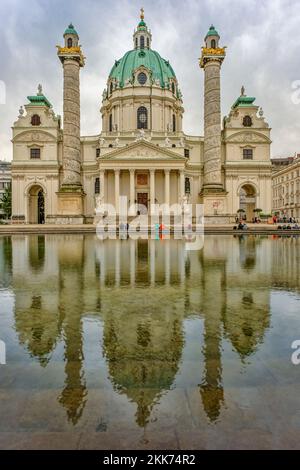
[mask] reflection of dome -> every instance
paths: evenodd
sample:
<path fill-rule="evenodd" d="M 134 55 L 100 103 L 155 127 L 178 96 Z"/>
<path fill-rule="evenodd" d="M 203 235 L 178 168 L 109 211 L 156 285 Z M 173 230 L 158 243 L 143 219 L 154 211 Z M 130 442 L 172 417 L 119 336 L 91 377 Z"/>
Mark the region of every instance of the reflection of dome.
<path fill-rule="evenodd" d="M 122 88 L 127 80 L 131 80 L 135 70 L 142 66 L 150 70 L 153 80 L 159 80 L 160 86 L 164 89 L 165 83 L 172 79 L 177 80 L 173 69 L 167 60 L 163 59 L 158 52 L 150 49 L 136 49 L 128 52 L 119 60 L 115 62 L 115 64 L 110 72 L 109 79 L 115 79 L 119 82 L 119 86 Z"/>

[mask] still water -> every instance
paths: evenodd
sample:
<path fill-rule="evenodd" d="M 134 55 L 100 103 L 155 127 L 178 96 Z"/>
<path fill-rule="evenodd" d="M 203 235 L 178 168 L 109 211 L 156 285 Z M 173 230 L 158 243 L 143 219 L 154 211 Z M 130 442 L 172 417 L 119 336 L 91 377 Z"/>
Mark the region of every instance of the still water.
<path fill-rule="evenodd" d="M 0 365 L 0 448 L 80 449 L 161 448 L 205 449 L 244 448 L 300 448 L 300 366 L 292 363 L 292 342 L 300 338 L 300 239 L 291 237 L 251 236 L 206 236 L 203 250 L 187 251 L 184 242 L 179 240 L 98 240 L 92 235 L 63 235 L 27 236 L 0 237 L 0 339 L 6 343 L 6 365 Z"/>

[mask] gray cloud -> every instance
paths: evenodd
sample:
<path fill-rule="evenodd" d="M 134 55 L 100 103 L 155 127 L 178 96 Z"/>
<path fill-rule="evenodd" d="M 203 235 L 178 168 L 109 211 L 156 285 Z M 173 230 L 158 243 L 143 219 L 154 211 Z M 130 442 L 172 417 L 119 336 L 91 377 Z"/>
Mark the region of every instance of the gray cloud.
<path fill-rule="evenodd" d="M 110 2 L 100 0 L 74 1 L 44 0 L 0 0 L 0 79 L 7 84 L 7 104 L 0 106 L 0 158 L 11 159 L 11 126 L 17 117 L 19 106 L 27 102 L 26 96 L 35 93 L 39 81 L 43 84 L 45 94 L 52 103 L 56 113 L 62 114 L 62 68 L 56 56 L 55 45 L 63 42 L 62 33 L 71 20 L 80 34 L 80 41 L 87 59 L 86 65 L 81 75 L 82 135 L 91 135 L 99 133 L 101 129 L 100 105 L 102 92 L 113 63 L 132 47 L 132 35 L 138 21 L 138 14 L 142 2 L 145 9 L 147 23 L 153 33 L 153 47 L 165 58 L 169 59 L 176 73 L 183 93 L 185 110 L 184 127 L 185 132 L 198 135 L 203 133 L 203 73 L 198 64 L 204 37 L 211 23 L 215 24 L 221 36 L 221 44 L 227 46 L 227 56 L 222 69 L 222 114 L 226 115 L 240 92 L 241 85 L 245 85 L 247 94 L 257 97 L 256 103 L 262 106 L 267 120 L 272 128 L 272 155 L 288 155 L 300 150 L 299 140 L 300 122 L 299 118 L 300 106 L 292 103 L 292 81 L 300 79 L 298 56 L 300 44 L 300 9 L 298 0 L 142 0 L 117 0 Z"/>

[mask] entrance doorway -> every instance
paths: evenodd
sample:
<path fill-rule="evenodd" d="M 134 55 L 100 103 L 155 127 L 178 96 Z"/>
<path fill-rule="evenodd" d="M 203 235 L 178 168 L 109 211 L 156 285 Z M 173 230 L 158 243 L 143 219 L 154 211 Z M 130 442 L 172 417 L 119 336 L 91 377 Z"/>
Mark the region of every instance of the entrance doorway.
<path fill-rule="evenodd" d="M 140 206 L 144 206 L 147 211 L 148 209 L 148 193 L 142 192 L 144 193 L 137 193 L 137 202 L 139 206 Z M 138 209 L 142 214 L 141 208 L 139 207 Z"/>
<path fill-rule="evenodd" d="M 28 219 L 29 223 L 34 224 L 45 224 L 45 197 L 44 192 L 42 186 L 36 185 L 30 189 L 28 197 L 29 199 L 28 203 L 29 205 L 28 215 L 29 213 Z"/>
<path fill-rule="evenodd" d="M 240 209 L 244 209 L 244 217 L 246 221 L 251 222 L 252 220 L 255 215 L 254 211 L 256 208 L 256 192 L 255 188 L 251 185 L 249 184 L 245 184 L 240 190 L 239 196 L 240 198 Z"/>

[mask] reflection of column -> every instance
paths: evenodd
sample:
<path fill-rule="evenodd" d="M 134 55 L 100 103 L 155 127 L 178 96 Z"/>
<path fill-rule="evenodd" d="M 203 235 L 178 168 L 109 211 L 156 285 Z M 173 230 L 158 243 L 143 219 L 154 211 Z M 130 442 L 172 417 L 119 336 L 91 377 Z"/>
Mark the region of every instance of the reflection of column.
<path fill-rule="evenodd" d="M 165 172 L 165 204 L 170 204 L 170 170 L 166 169 Z"/>
<path fill-rule="evenodd" d="M 156 170 L 152 169 L 150 171 L 150 204 L 155 204 L 155 171 Z"/>
<path fill-rule="evenodd" d="M 150 240 L 150 265 L 151 281 L 151 285 L 155 286 L 155 240 Z"/>
<path fill-rule="evenodd" d="M 104 201 L 105 193 L 105 172 L 104 170 L 100 170 L 99 176 L 100 178 L 100 198 L 102 202 L 107 202 Z"/>
<path fill-rule="evenodd" d="M 136 256 L 136 251 L 135 253 L 136 247 L 136 241 L 131 239 L 130 242 L 130 278 L 131 286 L 133 287 L 135 283 L 135 274 Z"/>
<path fill-rule="evenodd" d="M 100 282 L 103 287 L 105 284 L 106 271 L 105 254 L 104 243 L 103 241 L 100 247 L 99 247 L 100 265 Z"/>
<path fill-rule="evenodd" d="M 118 239 L 116 240 L 115 241 L 115 284 L 118 288 L 120 284 L 120 268 L 121 270 L 120 261 L 120 240 Z"/>
<path fill-rule="evenodd" d="M 119 205 L 120 187 L 120 170 L 116 169 L 114 173 L 115 173 L 115 206 L 116 212 L 118 215 L 119 211 Z"/>
<path fill-rule="evenodd" d="M 181 284 L 184 284 L 185 280 L 185 250 L 184 243 L 182 242 L 178 242 L 178 268 L 180 275 L 180 280 Z"/>
<path fill-rule="evenodd" d="M 168 241 L 166 241 L 165 250 L 165 281 L 166 285 L 169 285 L 170 283 L 170 242 Z"/>
<path fill-rule="evenodd" d="M 222 332 L 222 317 L 226 303 L 226 276 L 225 265 L 218 260 L 219 264 L 215 264 L 215 259 L 204 259 L 204 274 L 202 288 L 203 303 L 202 308 L 205 313 L 204 324 L 204 338 L 203 353 L 205 362 L 204 375 L 200 387 L 200 391 L 204 409 L 208 417 L 212 421 L 216 421 L 220 413 L 221 407 L 224 401 L 224 394 L 222 382 L 222 364 L 221 360 L 222 354 L 222 346 L 221 342 Z"/>

